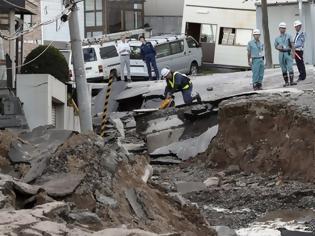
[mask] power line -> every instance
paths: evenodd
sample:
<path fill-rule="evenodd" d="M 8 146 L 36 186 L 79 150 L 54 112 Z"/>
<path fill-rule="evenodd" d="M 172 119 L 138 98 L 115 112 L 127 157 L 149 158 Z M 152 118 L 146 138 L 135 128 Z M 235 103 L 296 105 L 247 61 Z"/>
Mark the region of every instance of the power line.
<path fill-rule="evenodd" d="M 48 49 L 52 44 L 54 41 L 51 41 L 43 51 L 37 56 L 31 60 L 26 63 L 16 66 L 13 68 L 14 67 L 9 68 L 5 68 L 5 70 L 10 70 L 20 68 L 33 62 L 43 55 Z"/>
<path fill-rule="evenodd" d="M 72 5 L 67 6 L 62 12 L 52 19 L 49 20 L 41 23 L 38 23 L 27 29 L 23 31 L 16 35 L 16 33 L 15 31 L 15 35 L 5 35 L 0 32 L 0 37 L 4 39 L 9 41 L 14 40 L 22 36 L 23 35 L 33 32 L 36 29 L 42 26 L 47 25 L 48 25 L 55 22 L 61 18 L 61 16 L 70 14 L 71 11 L 74 5 L 75 4 L 70 4 Z M 5 1 L 7 2 L 7 0 L 2 0 Z"/>

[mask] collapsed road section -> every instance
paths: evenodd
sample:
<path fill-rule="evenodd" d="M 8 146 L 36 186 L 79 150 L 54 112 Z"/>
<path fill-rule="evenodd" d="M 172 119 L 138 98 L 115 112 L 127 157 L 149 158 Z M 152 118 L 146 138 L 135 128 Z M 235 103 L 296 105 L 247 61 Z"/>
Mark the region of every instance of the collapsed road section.
<path fill-rule="evenodd" d="M 218 133 L 205 152 L 179 165 L 166 166 L 161 164 L 154 166 L 155 171 L 151 179 L 153 185 L 158 186 L 171 196 L 176 196 L 182 204 L 196 204 L 206 218 L 210 225 L 220 225 L 225 227 L 217 230 L 222 235 L 259 236 L 314 235 L 315 217 L 314 150 L 315 136 L 314 125 L 315 109 L 313 101 L 315 95 L 313 90 L 304 91 L 298 90 L 273 90 L 254 95 L 245 95 L 229 99 L 220 103 L 218 117 Z"/>

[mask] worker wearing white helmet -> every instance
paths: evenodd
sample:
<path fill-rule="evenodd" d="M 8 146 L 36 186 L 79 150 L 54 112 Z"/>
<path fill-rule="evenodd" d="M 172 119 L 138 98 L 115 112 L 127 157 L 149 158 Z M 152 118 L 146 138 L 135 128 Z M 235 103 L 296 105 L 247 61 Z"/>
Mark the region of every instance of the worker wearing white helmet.
<path fill-rule="evenodd" d="M 184 100 L 185 104 L 191 104 L 196 98 L 198 102 L 201 102 L 200 95 L 197 93 L 195 97 L 192 97 L 192 93 L 193 85 L 189 77 L 185 75 L 178 72 L 174 72 L 167 68 L 162 68 L 161 73 L 162 78 L 166 79 L 166 83 L 167 83 L 164 94 L 166 98 L 169 98 L 173 96 L 173 94 L 177 92 L 181 92 Z"/>
<path fill-rule="evenodd" d="M 286 32 L 286 23 L 282 22 L 279 25 L 280 36 L 278 36 L 275 40 L 274 46 L 279 52 L 279 63 L 282 71 L 284 82 L 285 82 L 284 87 L 295 85 L 296 85 L 296 82 L 294 82 L 293 61 L 294 56 L 295 58 L 295 54 L 294 43 L 291 36 L 287 33 Z"/>
<path fill-rule="evenodd" d="M 249 42 L 247 47 L 248 55 L 248 63 L 252 70 L 252 77 L 253 89 L 256 90 L 260 90 L 262 89 L 262 85 L 264 74 L 264 46 L 260 40 L 260 38 L 261 34 L 259 29 L 254 29 L 253 34 L 254 39 L 250 41 Z"/>
<path fill-rule="evenodd" d="M 294 40 L 295 54 L 295 58 L 296 62 L 299 72 L 299 77 L 297 81 L 302 81 L 306 79 L 306 73 L 304 59 L 304 52 L 305 36 L 302 30 L 302 22 L 298 20 L 297 19 L 294 23 L 295 31 L 296 29 L 296 34 Z"/>

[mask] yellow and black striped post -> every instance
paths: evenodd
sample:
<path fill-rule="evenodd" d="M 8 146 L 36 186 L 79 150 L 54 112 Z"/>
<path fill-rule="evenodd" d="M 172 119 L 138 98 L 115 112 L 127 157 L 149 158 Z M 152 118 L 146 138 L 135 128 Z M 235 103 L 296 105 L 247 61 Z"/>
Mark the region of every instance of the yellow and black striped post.
<path fill-rule="evenodd" d="M 102 116 L 101 134 L 102 137 L 106 136 L 105 135 L 106 126 L 108 119 L 109 115 L 108 112 L 109 104 L 109 100 L 111 93 L 113 82 L 115 76 L 110 75 L 109 80 L 107 87 L 105 99 L 104 108 Z"/>

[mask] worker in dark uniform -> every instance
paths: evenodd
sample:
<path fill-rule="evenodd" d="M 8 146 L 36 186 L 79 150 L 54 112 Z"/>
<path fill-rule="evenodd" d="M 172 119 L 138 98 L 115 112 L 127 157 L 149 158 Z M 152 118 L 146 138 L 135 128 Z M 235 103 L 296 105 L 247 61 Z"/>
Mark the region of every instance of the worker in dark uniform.
<path fill-rule="evenodd" d="M 305 36 L 302 30 L 302 22 L 298 20 L 294 22 L 294 26 L 296 30 L 296 35 L 294 39 L 295 53 L 295 59 L 299 72 L 299 77 L 297 81 L 299 82 L 305 80 L 306 78 L 306 73 L 304 59 L 304 52 Z"/>
<path fill-rule="evenodd" d="M 152 73 L 151 64 L 153 68 L 156 76 L 157 81 L 159 78 L 159 73 L 156 62 L 156 53 L 155 49 L 151 43 L 146 41 L 144 36 L 140 36 L 139 40 L 143 43 L 142 44 L 140 48 L 141 50 L 141 54 L 142 58 L 145 62 L 146 63 L 148 72 L 149 80 L 152 80 Z"/>
<path fill-rule="evenodd" d="M 193 98 L 192 93 L 193 85 L 191 81 L 187 76 L 182 74 L 178 72 L 173 72 L 169 69 L 164 67 L 161 71 L 162 78 L 165 78 L 167 83 L 164 94 L 166 98 L 170 98 L 175 92 L 179 92 L 179 90 L 182 94 L 183 98 L 185 104 L 191 104 L 195 98 L 198 102 L 202 102 L 199 94 L 198 93 Z"/>

